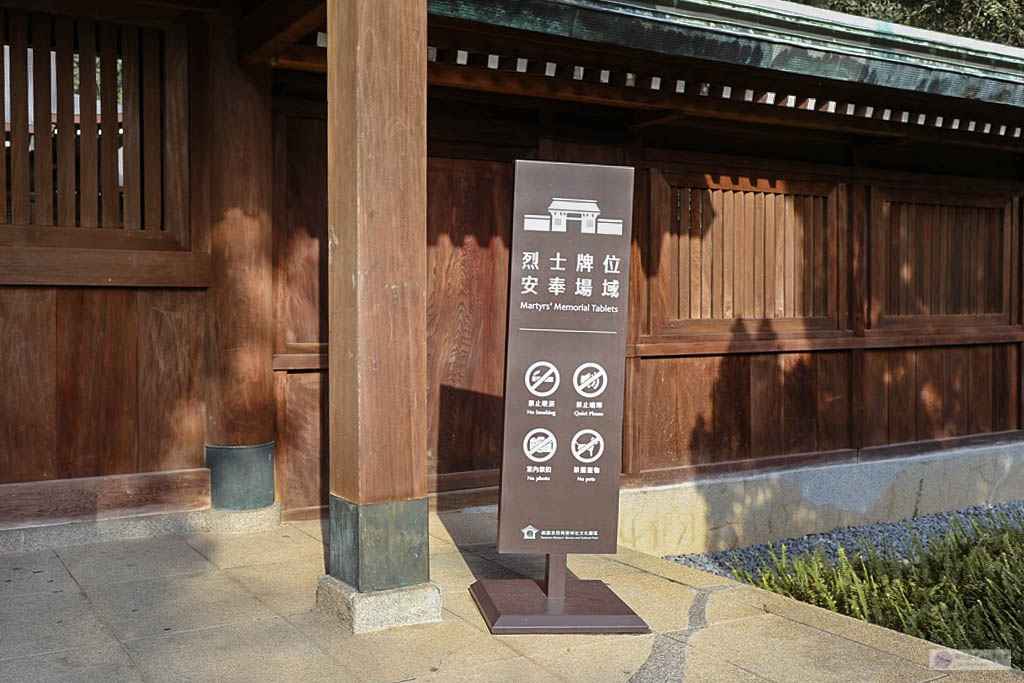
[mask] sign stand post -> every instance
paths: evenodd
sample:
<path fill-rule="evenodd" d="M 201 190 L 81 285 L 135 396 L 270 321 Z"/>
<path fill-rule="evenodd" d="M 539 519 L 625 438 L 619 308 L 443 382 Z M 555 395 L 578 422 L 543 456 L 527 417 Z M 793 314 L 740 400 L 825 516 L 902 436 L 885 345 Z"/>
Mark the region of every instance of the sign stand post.
<path fill-rule="evenodd" d="M 616 553 L 625 373 L 625 350 L 631 239 L 633 168 L 521 161 L 516 163 L 515 207 L 506 365 L 505 419 L 498 543 L 498 552 L 546 554 L 544 579 L 481 579 L 469 589 L 492 633 L 647 633 L 649 627 L 602 581 L 567 578 L 567 553 Z"/>

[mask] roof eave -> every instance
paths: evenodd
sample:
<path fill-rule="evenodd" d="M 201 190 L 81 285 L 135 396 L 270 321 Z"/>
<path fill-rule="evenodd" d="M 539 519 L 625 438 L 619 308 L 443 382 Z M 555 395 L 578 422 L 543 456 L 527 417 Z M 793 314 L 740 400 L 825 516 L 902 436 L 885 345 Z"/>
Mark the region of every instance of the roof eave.
<path fill-rule="evenodd" d="M 1024 108 L 1024 50 L 851 16 L 777 0 L 662 0 L 662 4 L 641 0 L 521 0 L 499 4 L 486 0 L 427 0 L 431 14 L 663 54 L 752 67 L 799 75 Z"/>

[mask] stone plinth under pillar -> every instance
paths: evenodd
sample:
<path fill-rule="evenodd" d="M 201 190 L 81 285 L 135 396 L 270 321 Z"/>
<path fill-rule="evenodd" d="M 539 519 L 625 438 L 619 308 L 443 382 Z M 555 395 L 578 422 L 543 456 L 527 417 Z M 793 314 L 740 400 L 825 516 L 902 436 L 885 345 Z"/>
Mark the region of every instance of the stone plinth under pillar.
<path fill-rule="evenodd" d="M 318 578 L 316 606 L 319 612 L 337 619 L 354 633 L 366 633 L 394 627 L 436 622 L 441 621 L 442 601 L 440 587 L 430 582 L 377 591 L 361 592 L 328 574 Z"/>

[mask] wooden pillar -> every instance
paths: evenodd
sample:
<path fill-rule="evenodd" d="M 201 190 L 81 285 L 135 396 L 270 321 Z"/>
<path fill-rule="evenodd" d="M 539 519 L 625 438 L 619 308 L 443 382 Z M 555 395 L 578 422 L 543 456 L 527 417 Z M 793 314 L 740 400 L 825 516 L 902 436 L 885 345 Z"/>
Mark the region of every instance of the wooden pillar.
<path fill-rule="evenodd" d="M 194 144 L 194 153 L 205 155 L 208 192 L 206 196 L 212 266 L 212 282 L 209 290 L 207 464 L 211 467 L 214 507 L 259 507 L 266 504 L 267 465 L 272 469 L 275 432 L 273 394 L 272 346 L 271 133 L 271 82 L 269 68 L 240 65 L 236 44 L 238 11 L 237 3 L 226 3 L 224 11 L 210 14 L 206 44 L 204 139 Z M 218 487 L 222 484 L 234 490 L 230 502 L 218 506 Z"/>
<path fill-rule="evenodd" d="M 329 335 L 330 575 L 361 592 L 427 582 L 426 402 L 426 0 L 328 0 L 328 247 Z"/>

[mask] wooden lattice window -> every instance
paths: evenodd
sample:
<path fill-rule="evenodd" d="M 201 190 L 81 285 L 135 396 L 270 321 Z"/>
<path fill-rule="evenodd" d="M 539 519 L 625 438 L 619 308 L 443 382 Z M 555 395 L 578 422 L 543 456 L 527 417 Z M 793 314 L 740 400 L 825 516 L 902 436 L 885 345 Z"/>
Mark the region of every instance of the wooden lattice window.
<path fill-rule="evenodd" d="M 178 249 L 188 248 L 188 138 L 187 41 L 184 30 L 138 26 L 9 9 L 0 10 L 0 36 L 3 40 L 0 108 L 5 126 L 5 143 L 0 152 L 0 246 L 68 246 L 93 248 Z"/>
<path fill-rule="evenodd" d="M 768 334 L 837 329 L 840 313 L 839 271 L 841 266 L 840 212 L 840 187 L 834 184 L 737 175 L 668 173 L 652 172 L 650 255 L 648 261 L 650 292 L 648 299 L 651 334 L 721 333 Z"/>
<path fill-rule="evenodd" d="M 872 193 L 871 268 L 871 322 L 873 328 L 915 328 L 1008 325 L 1010 316 L 1011 259 L 1013 255 L 1010 242 L 1014 221 L 1011 198 L 995 196 L 959 196 L 950 193 L 918 192 L 907 190 L 877 190 Z"/>

